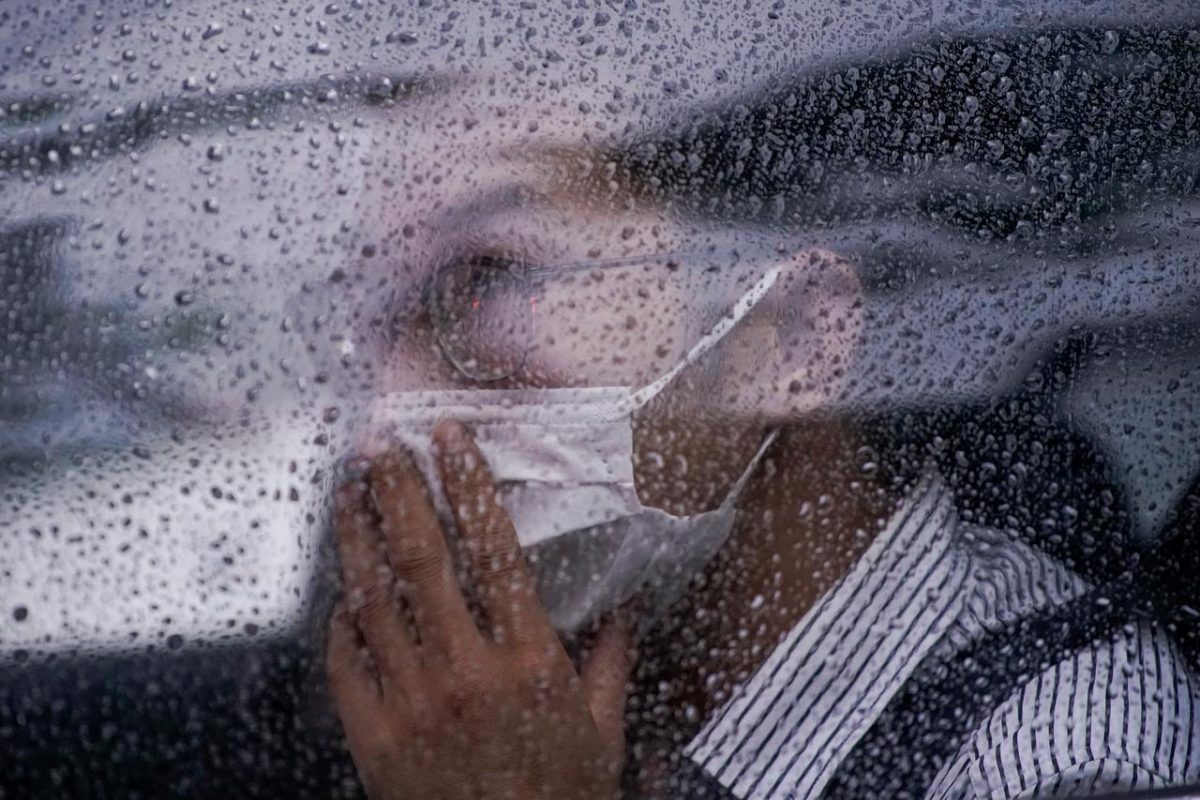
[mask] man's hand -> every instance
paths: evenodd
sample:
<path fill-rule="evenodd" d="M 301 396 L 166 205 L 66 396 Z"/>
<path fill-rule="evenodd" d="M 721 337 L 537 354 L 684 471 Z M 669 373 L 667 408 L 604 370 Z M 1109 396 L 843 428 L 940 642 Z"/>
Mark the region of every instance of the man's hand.
<path fill-rule="evenodd" d="M 336 610 L 330 623 L 328 669 L 335 701 L 355 763 L 371 798 L 526 800 L 530 798 L 610 800 L 617 794 L 623 755 L 625 686 L 630 667 L 628 632 L 612 622 L 601 631 L 580 675 L 576 672 L 539 603 L 511 522 L 497 500 L 489 468 L 466 430 L 456 423 L 442 423 L 433 431 L 439 470 L 458 529 L 477 613 L 464 600 L 443 533 L 421 475 L 404 453 L 390 452 L 372 462 L 367 479 L 344 486 L 337 495 L 336 529 L 348 602 Z"/>

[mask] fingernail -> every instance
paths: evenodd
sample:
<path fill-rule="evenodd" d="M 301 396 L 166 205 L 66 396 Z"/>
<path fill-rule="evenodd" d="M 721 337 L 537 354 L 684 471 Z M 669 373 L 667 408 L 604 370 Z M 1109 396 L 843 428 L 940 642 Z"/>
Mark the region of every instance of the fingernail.
<path fill-rule="evenodd" d="M 356 503 L 360 495 L 365 494 L 369 463 L 357 453 L 349 453 L 335 463 L 333 471 L 334 481 L 336 488 L 333 492 L 335 507 L 340 510 Z"/>
<path fill-rule="evenodd" d="M 345 483 L 357 481 L 361 482 L 365 479 L 369 469 L 369 459 L 360 454 L 355 454 L 345 458 L 337 465 L 336 470 Z"/>
<path fill-rule="evenodd" d="M 353 480 L 342 485 L 337 491 L 335 495 L 335 504 L 338 509 L 346 509 L 356 504 L 359 500 L 361 496 L 363 488 L 361 481 L 357 480 Z"/>
<path fill-rule="evenodd" d="M 469 434 L 465 426 L 460 421 L 449 419 L 438 420 L 434 427 L 432 433 L 435 444 L 444 449 L 451 452 L 463 449 L 468 441 Z"/>
<path fill-rule="evenodd" d="M 415 469 L 415 463 L 412 457 L 407 450 L 399 446 L 393 446 L 377 459 L 377 463 L 389 470 L 396 471 L 410 471 Z"/>

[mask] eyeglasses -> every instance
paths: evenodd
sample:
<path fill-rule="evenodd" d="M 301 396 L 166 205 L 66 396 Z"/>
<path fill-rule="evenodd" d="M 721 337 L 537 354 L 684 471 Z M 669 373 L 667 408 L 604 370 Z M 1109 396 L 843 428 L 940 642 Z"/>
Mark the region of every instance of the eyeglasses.
<path fill-rule="evenodd" d="M 675 372 L 703 356 L 768 295 L 783 269 L 777 265 L 779 247 L 765 265 L 752 255 L 747 259 L 735 248 L 718 253 L 717 263 L 703 264 L 713 259 L 714 253 L 675 251 L 640 256 L 542 266 L 538 266 L 503 256 L 485 255 L 449 262 L 436 272 L 423 298 L 438 344 L 445 358 L 462 374 L 475 381 L 496 381 L 513 376 L 525 365 L 533 340 L 539 305 L 546 282 L 576 273 L 642 265 L 660 265 L 670 272 L 677 272 L 683 260 L 689 261 L 688 274 L 724 274 L 734 279 L 729 288 L 735 292 L 718 309 L 721 316 L 690 348 Z M 751 285 L 740 282 L 746 273 L 735 274 L 736 266 L 766 266 Z M 780 325 L 788 313 L 776 308 L 769 324 Z M 658 379 L 669 382 L 675 371 Z"/>
<path fill-rule="evenodd" d="M 544 266 L 537 266 L 501 255 L 481 255 L 451 261 L 438 270 L 425 295 L 424 302 L 433 326 L 437 343 L 446 359 L 465 376 L 476 381 L 497 381 L 513 376 L 524 366 L 534 337 L 539 304 L 546 282 L 576 273 L 659 263 L 671 271 L 680 268 L 677 259 L 687 254 L 672 252 L 658 254 Z"/>

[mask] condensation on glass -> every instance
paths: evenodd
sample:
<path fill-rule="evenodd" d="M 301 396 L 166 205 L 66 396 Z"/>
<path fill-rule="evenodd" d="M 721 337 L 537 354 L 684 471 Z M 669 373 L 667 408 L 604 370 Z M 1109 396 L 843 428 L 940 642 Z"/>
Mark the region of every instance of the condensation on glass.
<path fill-rule="evenodd" d="M 891 786 L 867 762 L 907 764 L 892 777 L 919 798 L 987 716 L 1028 681 L 1100 643 L 1136 651 L 1142 626 L 1162 636 L 1160 657 L 1104 661 L 1112 708 L 1073 707 L 1093 732 L 1137 727 L 1114 709 L 1139 686 L 1190 703 L 1200 605 L 1195 551 L 1200 467 L 1200 15 L 1186 3 L 1029 1 L 1001 5 L 803 0 L 735 6 L 718 2 L 390 2 L 15 2 L 0 7 L 0 745 L 7 755 L 0 796 L 355 796 L 361 791 L 325 694 L 320 642 L 338 578 L 328 529 L 332 491 L 356 457 L 400 426 L 455 414 L 484 430 L 547 606 L 573 653 L 596 619 L 636 596 L 643 642 L 628 713 L 628 794 L 660 797 L 684 766 L 721 778 L 741 798 L 794 778 L 802 796 L 849 797 Z M 996 605 L 954 630 L 868 608 L 827 633 L 848 642 L 880 625 L 910 625 L 975 660 L 1004 656 L 1009 684 L 952 683 L 922 649 L 882 701 L 843 709 L 834 685 L 823 696 L 863 745 L 814 751 L 839 764 L 819 781 L 778 767 L 755 784 L 706 758 L 703 732 L 770 655 L 871 559 L 909 500 L 932 480 L 946 494 L 966 566 L 962 597 Z M 1160 733 L 1127 735 L 1165 765 L 1146 785 L 1200 780 L 1165 754 L 1191 740 L 1191 714 L 1177 709 Z M 739 753 L 752 766 L 767 747 L 784 757 L 830 733 L 795 721 L 796 733 Z M 914 718 L 958 722 L 912 728 Z"/>

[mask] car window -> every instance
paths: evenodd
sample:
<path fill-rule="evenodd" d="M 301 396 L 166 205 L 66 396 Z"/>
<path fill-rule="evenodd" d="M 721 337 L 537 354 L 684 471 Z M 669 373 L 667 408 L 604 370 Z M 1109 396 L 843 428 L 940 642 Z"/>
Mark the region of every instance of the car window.
<path fill-rule="evenodd" d="M 402 452 L 428 493 L 477 623 L 488 615 L 456 542 L 469 538 L 431 437 L 438 420 L 461 420 L 478 447 L 565 660 L 582 670 L 606 621 L 622 614 L 638 638 L 622 710 L 621 791 L 627 797 L 1035 796 L 1200 786 L 1196 547 L 1200 462 L 1197 206 L 1200 16 L 1185 3 L 876 4 L 857 2 L 408 3 L 21 2 L 0 11 L 0 738 L 9 757 L 0 797 L 380 796 L 326 676 L 331 613 L 356 599 L 334 505 L 339 486 L 378 480 L 384 454 Z M 387 529 L 377 485 L 365 503 Z"/>

